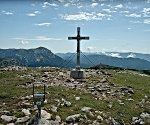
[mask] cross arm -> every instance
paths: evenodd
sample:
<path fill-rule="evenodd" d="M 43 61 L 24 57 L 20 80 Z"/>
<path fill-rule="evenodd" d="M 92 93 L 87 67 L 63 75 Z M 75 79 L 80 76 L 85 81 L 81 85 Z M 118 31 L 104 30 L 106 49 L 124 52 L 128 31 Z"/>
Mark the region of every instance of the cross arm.
<path fill-rule="evenodd" d="M 82 40 L 89 40 L 89 37 L 81 37 Z"/>
<path fill-rule="evenodd" d="M 77 37 L 68 37 L 68 40 L 77 40 Z"/>

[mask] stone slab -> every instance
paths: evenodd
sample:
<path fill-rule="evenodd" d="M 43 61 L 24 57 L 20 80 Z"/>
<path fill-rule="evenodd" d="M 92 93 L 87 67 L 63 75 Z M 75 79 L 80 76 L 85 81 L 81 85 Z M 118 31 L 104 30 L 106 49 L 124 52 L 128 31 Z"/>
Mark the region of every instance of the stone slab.
<path fill-rule="evenodd" d="M 74 78 L 75 79 L 84 79 L 85 77 L 85 71 L 80 69 L 81 70 L 77 70 L 75 69 L 70 72 L 70 77 Z"/>

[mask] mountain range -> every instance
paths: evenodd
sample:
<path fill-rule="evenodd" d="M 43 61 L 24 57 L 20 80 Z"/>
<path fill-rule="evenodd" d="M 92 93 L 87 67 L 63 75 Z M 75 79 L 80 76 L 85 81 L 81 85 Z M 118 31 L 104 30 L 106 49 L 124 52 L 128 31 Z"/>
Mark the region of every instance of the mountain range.
<path fill-rule="evenodd" d="M 0 49 L 0 61 L 1 59 L 0 64 L 3 65 L 7 65 L 5 64 L 11 62 L 11 64 L 15 64 L 14 63 L 25 66 L 33 67 L 44 66 L 48 66 L 55 67 L 59 66 L 59 64 L 63 62 L 63 59 L 53 53 L 49 50 L 43 47 L 38 47 L 40 48 L 32 49 Z M 12 60 L 14 61 L 11 61 Z"/>
<path fill-rule="evenodd" d="M 81 66 L 84 67 L 92 67 L 96 65 L 103 64 L 116 67 L 124 68 L 128 69 L 145 70 L 150 70 L 150 54 L 131 53 L 123 53 L 113 52 L 103 53 L 99 52 L 101 53 L 81 53 Z M 58 53 L 56 54 L 65 60 L 73 59 L 72 60 L 72 62 L 76 63 L 76 56 L 72 56 L 76 54 L 72 53 Z"/>
<path fill-rule="evenodd" d="M 31 67 L 47 66 L 54 67 L 60 67 L 71 68 L 75 67 L 76 63 L 76 54 L 74 53 L 57 53 L 55 54 L 46 48 L 42 47 L 37 47 L 39 48 L 31 49 L 0 49 L 0 66 L 17 65 L 21 65 Z M 129 69 L 144 70 L 150 70 L 150 54 L 133 53 L 129 53 L 109 52 L 105 53 L 99 52 L 97 53 L 81 53 L 81 67 L 86 68 L 92 67 L 97 65 L 102 64 L 117 67 Z"/>

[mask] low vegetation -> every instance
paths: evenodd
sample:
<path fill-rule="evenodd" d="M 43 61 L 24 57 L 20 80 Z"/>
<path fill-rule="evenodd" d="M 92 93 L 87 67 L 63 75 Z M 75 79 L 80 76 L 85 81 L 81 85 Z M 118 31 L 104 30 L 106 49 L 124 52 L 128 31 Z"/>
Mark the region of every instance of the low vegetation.
<path fill-rule="evenodd" d="M 46 89 L 46 96 L 47 102 L 44 107 L 45 110 L 52 114 L 52 119 L 54 119 L 56 115 L 59 115 L 64 122 L 67 116 L 76 114 L 80 113 L 84 115 L 86 114 L 88 120 L 86 120 L 83 122 L 79 122 L 79 124 L 88 124 L 93 122 L 91 121 L 97 120 L 97 116 L 101 114 L 104 119 L 99 122 L 103 125 L 107 125 L 108 123 L 106 119 L 114 118 L 117 121 L 123 124 L 130 125 L 132 122 L 132 117 L 139 117 L 141 113 L 145 112 L 150 113 L 150 76 L 137 71 L 115 69 L 104 69 L 100 70 L 96 70 L 88 71 L 88 73 L 93 72 L 93 75 L 88 75 L 86 81 L 80 81 L 83 86 L 79 89 L 64 86 L 58 85 L 54 85 L 58 82 L 67 82 L 65 78 L 64 79 L 60 77 L 60 81 L 56 81 L 53 86 L 48 86 Z M 67 73 L 66 69 L 47 68 L 49 69 L 41 68 L 28 68 L 27 70 L 21 71 L 7 71 L 1 70 L 0 73 L 0 116 L 5 114 L 9 115 L 13 115 L 17 117 L 22 117 L 24 114 L 21 112 L 22 108 L 27 108 L 19 104 L 23 103 L 21 98 L 32 95 L 32 86 L 29 86 L 34 80 L 41 78 L 39 77 L 50 79 L 47 84 L 50 82 L 54 82 L 52 76 L 57 74 L 60 72 Z M 105 77 L 109 86 L 113 88 L 111 92 L 113 91 L 114 96 L 108 93 L 102 93 L 98 96 L 93 95 L 88 89 L 89 87 L 94 86 L 101 82 L 106 82 L 101 80 Z M 134 92 L 130 94 L 126 93 L 120 95 L 116 92 L 122 87 L 132 88 Z M 71 102 L 71 106 L 67 107 L 59 105 L 59 102 L 62 98 L 70 102 Z M 35 115 L 35 111 L 33 109 L 33 102 L 32 98 L 28 101 L 31 105 L 29 106 L 32 116 Z M 83 112 L 80 110 L 84 107 L 88 107 L 92 108 L 92 114 Z M 57 112 L 52 112 L 51 109 L 52 106 L 58 107 Z M 4 120 L 0 119 L 0 123 L 5 124 L 7 123 Z M 52 74 L 51 76 L 46 76 L 45 73 Z M 78 100 L 74 99 L 77 97 L 81 98 Z M 9 112 L 3 112 L 7 110 Z"/>

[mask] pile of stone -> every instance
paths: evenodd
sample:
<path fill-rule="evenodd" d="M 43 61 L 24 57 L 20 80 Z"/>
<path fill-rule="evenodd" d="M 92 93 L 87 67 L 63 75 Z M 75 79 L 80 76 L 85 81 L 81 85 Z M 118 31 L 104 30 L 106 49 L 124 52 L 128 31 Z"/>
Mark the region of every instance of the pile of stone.
<path fill-rule="evenodd" d="M 16 66 L 10 66 L 6 67 L 0 70 L 9 71 L 23 71 L 28 69 L 26 67 Z"/>
<path fill-rule="evenodd" d="M 144 113 L 141 113 L 139 117 L 133 117 L 132 120 L 132 125 L 150 125 L 150 114 L 146 112 L 142 112 Z"/>

